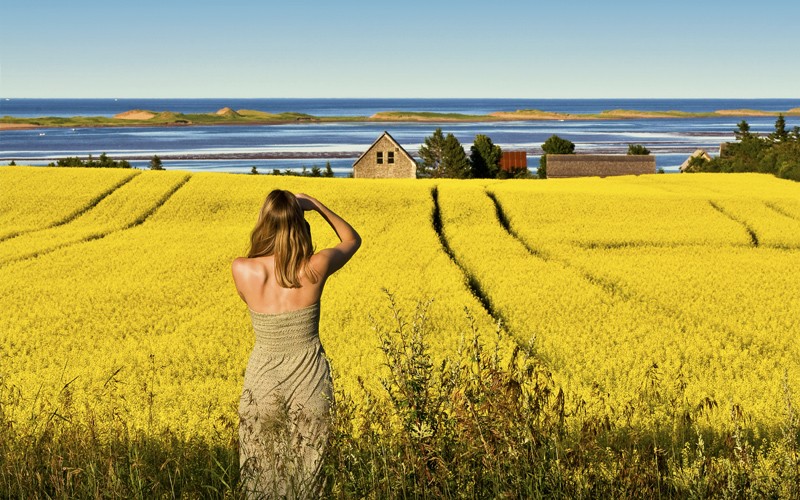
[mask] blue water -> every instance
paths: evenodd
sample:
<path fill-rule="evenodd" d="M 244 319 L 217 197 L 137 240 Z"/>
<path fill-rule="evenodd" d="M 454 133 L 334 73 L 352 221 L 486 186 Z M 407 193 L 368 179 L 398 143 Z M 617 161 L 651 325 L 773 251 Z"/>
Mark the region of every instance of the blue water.
<path fill-rule="evenodd" d="M 715 155 L 721 143 L 734 140 L 733 131 L 741 117 L 720 118 L 652 119 L 606 121 L 526 121 L 487 123 L 307 123 L 275 125 L 198 126 L 178 127 L 62 128 L 0 131 L 0 161 L 4 164 L 12 159 L 21 164 L 43 165 L 66 156 L 96 156 L 103 152 L 116 159 L 160 155 L 166 168 L 202 171 L 249 172 L 253 165 L 264 174 L 277 168 L 297 170 L 315 165 L 322 167 L 329 161 L 337 176 L 349 175 L 354 160 L 386 129 L 413 155 L 427 136 L 437 127 L 454 134 L 468 150 L 476 134 L 487 134 L 504 149 L 527 151 L 529 169 L 535 170 L 543 141 L 555 133 L 574 142 L 578 153 L 625 153 L 628 143 L 644 144 L 656 157 L 656 165 L 672 173 L 695 149 L 702 148 Z M 608 109 L 704 111 L 745 108 L 775 111 L 783 111 L 800 106 L 800 99 L 597 99 L 575 100 L 495 99 L 57 99 L 4 99 L 0 100 L 0 114 L 21 117 L 50 116 L 109 116 L 132 109 L 167 110 L 187 113 L 212 112 L 226 106 L 236 109 L 255 109 L 273 112 L 293 111 L 322 116 L 345 116 L 370 115 L 378 111 L 397 110 L 470 113 L 481 114 L 499 110 L 534 109 L 572 113 L 594 113 Z M 774 126 L 774 118 L 747 117 L 754 132 L 770 132 Z M 212 155 L 214 159 L 179 159 L 175 157 L 189 155 Z M 798 117 L 788 117 L 789 128 L 800 124 Z M 146 167 L 147 159 L 131 160 L 135 166 Z M 235 159 L 233 155 L 258 155 L 262 158 Z"/>
<path fill-rule="evenodd" d="M 483 114 L 495 111 L 514 111 L 520 109 L 533 109 L 569 113 L 597 113 L 604 110 L 619 109 L 630 109 L 650 111 L 662 111 L 675 110 L 691 112 L 706 112 L 724 109 L 756 109 L 768 111 L 786 111 L 800 106 L 800 99 L 318 99 L 283 98 L 279 99 L 211 98 L 207 99 L 30 99 L 0 98 L 0 116 L 29 117 L 54 116 L 110 116 L 133 109 L 142 109 L 154 111 L 171 111 L 185 113 L 203 113 L 214 112 L 224 107 L 235 109 L 250 109 L 275 113 L 286 112 L 298 112 L 321 116 L 368 116 L 381 111 L 425 111 L 447 113 Z"/>

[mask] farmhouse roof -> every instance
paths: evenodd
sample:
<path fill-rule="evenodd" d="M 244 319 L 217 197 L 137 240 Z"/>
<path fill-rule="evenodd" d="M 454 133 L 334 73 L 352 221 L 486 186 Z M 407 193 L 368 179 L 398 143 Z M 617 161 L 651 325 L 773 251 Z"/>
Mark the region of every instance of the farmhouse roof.
<path fill-rule="evenodd" d="M 387 132 L 389 131 L 385 131 L 364 151 L 353 164 L 354 166 L 373 149 L 380 140 L 386 135 L 392 143 L 399 148 L 401 152 L 407 156 L 410 160 L 416 164 L 416 162 L 412 156 Z"/>
<path fill-rule="evenodd" d="M 614 175 L 635 175 L 655 173 L 656 169 L 656 160 L 654 155 L 617 155 L 583 154 L 547 154 L 547 178 L 568 177 L 595 176 L 604 177 Z"/>
<path fill-rule="evenodd" d="M 702 149 L 697 149 L 683 162 L 679 169 L 683 173 L 688 166 L 691 160 L 696 157 L 701 157 L 707 161 L 711 161 L 712 159 L 710 155 L 706 151 Z"/>

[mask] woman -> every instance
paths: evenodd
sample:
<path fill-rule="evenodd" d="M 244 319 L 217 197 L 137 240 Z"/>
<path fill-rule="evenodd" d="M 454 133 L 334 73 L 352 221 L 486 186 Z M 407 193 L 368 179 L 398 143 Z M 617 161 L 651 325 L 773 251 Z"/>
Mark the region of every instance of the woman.
<path fill-rule="evenodd" d="M 248 498 L 261 497 L 303 497 L 318 496 L 323 485 L 320 479 L 322 453 L 328 436 L 329 410 L 333 392 L 329 365 L 318 336 L 320 300 L 327 278 L 345 265 L 360 247 L 361 238 L 349 224 L 317 200 L 309 196 L 276 189 L 269 193 L 260 211 L 257 223 L 251 234 L 248 258 L 236 258 L 231 265 L 237 291 L 248 307 L 256 338 L 256 342 L 247 364 L 242 395 L 239 402 L 239 429 L 241 477 Z M 303 213 L 315 209 L 331 226 L 341 241 L 338 245 L 314 253 L 309 226 Z"/>

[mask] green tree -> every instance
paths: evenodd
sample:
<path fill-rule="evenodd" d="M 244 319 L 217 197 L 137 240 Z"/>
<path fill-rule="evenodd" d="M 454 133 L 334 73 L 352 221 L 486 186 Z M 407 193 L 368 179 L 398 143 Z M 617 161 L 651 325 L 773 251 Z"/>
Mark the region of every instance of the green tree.
<path fill-rule="evenodd" d="M 259 173 L 256 166 L 254 164 L 251 169 L 250 174 L 255 175 L 259 175 Z"/>
<path fill-rule="evenodd" d="M 786 123 L 783 116 L 779 115 L 775 125 L 775 131 L 766 137 L 760 137 L 756 134 L 751 134 L 745 120 L 739 123 L 738 129 L 735 133 L 740 142 L 725 143 L 720 155 L 707 162 L 690 162 L 690 171 L 709 172 L 755 172 L 770 173 L 779 177 L 800 181 L 800 127 L 795 126 L 791 132 L 787 131 Z"/>
<path fill-rule="evenodd" d="M 648 155 L 652 152 L 642 145 L 638 144 L 629 144 L 628 147 L 627 155 Z"/>
<path fill-rule="evenodd" d="M 423 144 L 419 150 L 419 155 L 421 159 L 421 163 L 417 172 L 418 177 L 438 177 L 438 174 L 443 155 L 445 138 L 441 128 L 437 128 L 432 135 L 425 138 Z"/>
<path fill-rule="evenodd" d="M 471 168 L 471 177 L 476 178 L 493 178 L 497 177 L 499 169 L 499 165 L 502 155 L 502 151 L 500 147 L 493 144 L 492 140 L 488 136 L 481 134 L 477 134 L 472 146 L 469 160 Z"/>
<path fill-rule="evenodd" d="M 540 159 L 540 165 L 538 171 L 539 178 L 547 178 L 546 163 L 546 158 L 548 154 L 574 154 L 575 146 L 571 141 L 561 138 L 554 134 L 543 143 L 542 148 L 544 153 Z"/>
<path fill-rule="evenodd" d="M 453 134 L 449 133 L 445 139 L 445 143 L 444 156 L 442 165 L 443 167 L 444 177 L 457 178 L 467 178 L 470 174 L 470 164 L 463 146 Z"/>
<path fill-rule="evenodd" d="M 734 134 L 737 140 L 741 141 L 752 137 L 749 124 L 744 120 L 743 120 L 737 124 L 737 130 L 734 131 Z"/>
<path fill-rule="evenodd" d="M 708 167 L 710 162 L 704 156 L 698 155 L 690 158 L 684 172 L 695 172 L 708 171 Z"/>
<path fill-rule="evenodd" d="M 163 166 L 162 161 L 158 156 L 159 155 L 154 155 L 151 159 L 149 163 L 149 166 L 151 170 L 164 170 Z"/>
<path fill-rule="evenodd" d="M 97 166 L 101 168 L 107 168 L 114 167 L 115 165 L 113 160 L 109 158 L 105 152 L 102 152 L 99 158 L 98 164 Z"/>
<path fill-rule="evenodd" d="M 466 178 L 470 171 L 470 164 L 462 145 L 452 133 L 443 134 L 441 128 L 437 128 L 431 136 L 425 138 L 424 143 L 420 148 L 419 154 L 423 162 L 418 171 L 418 177 L 449 178 Z"/>
<path fill-rule="evenodd" d="M 10 166 L 16 166 L 16 164 L 14 160 L 11 160 L 9 164 L 7 165 Z"/>
<path fill-rule="evenodd" d="M 316 165 L 313 165 L 311 169 L 310 176 L 313 177 L 321 177 L 322 172 L 320 167 Z"/>
<path fill-rule="evenodd" d="M 334 177 L 334 173 L 331 166 L 330 161 L 326 162 L 325 170 L 323 174 L 323 177 Z"/>
<path fill-rule="evenodd" d="M 518 168 L 513 170 L 508 171 L 501 169 L 498 170 L 497 177 L 499 179 L 508 179 L 512 178 L 517 179 L 525 179 L 532 178 L 531 174 L 527 168 Z"/>
<path fill-rule="evenodd" d="M 769 135 L 769 139 L 774 143 L 781 142 L 786 142 L 789 138 L 789 134 L 786 129 L 786 124 L 784 116 L 780 113 L 775 123 L 775 131 Z"/>

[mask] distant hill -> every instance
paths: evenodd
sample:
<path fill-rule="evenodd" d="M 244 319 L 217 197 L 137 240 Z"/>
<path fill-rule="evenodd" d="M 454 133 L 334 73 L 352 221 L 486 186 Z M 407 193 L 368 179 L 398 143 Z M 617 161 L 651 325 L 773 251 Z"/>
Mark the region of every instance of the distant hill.
<path fill-rule="evenodd" d="M 136 110 L 131 110 L 114 115 L 114 118 L 118 119 L 131 120 L 147 120 L 151 119 L 157 115 L 152 112 L 146 110 L 134 109 Z"/>

